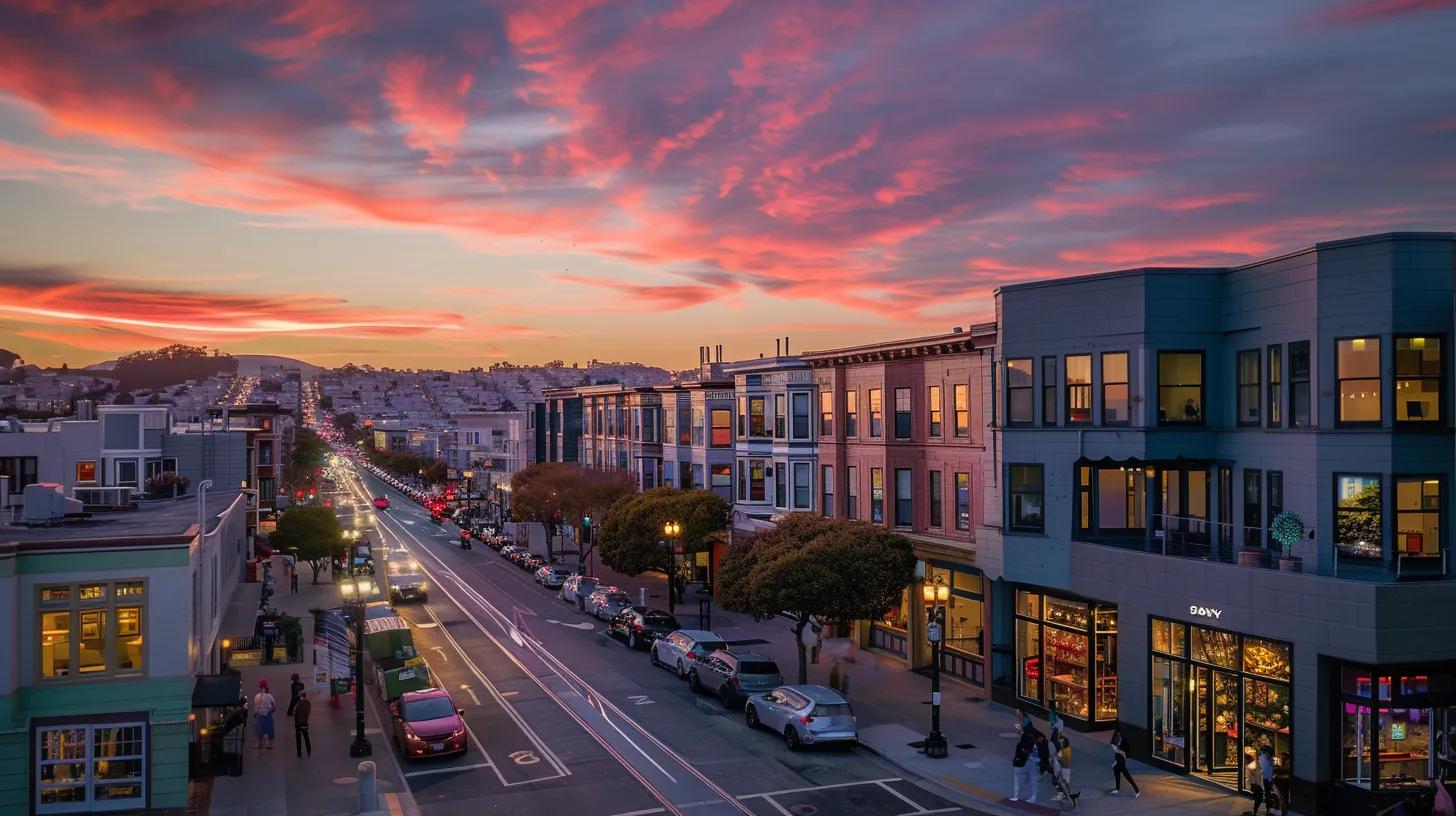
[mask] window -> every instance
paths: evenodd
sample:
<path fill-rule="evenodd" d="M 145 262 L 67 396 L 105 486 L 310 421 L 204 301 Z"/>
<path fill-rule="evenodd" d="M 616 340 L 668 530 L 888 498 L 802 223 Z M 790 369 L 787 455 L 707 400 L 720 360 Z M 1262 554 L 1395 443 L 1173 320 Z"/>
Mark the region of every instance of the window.
<path fill-rule="evenodd" d="M 968 531 L 970 527 L 970 474 L 965 472 L 958 472 L 954 474 L 955 490 L 956 529 L 960 531 Z"/>
<path fill-rule="evenodd" d="M 1266 396 L 1266 419 L 1267 427 L 1273 428 L 1282 427 L 1282 382 L 1283 378 L 1282 367 L 1282 347 L 1278 345 L 1270 345 L 1267 350 L 1268 380 Z"/>
<path fill-rule="evenodd" d="M 954 416 L 954 437 L 964 438 L 969 436 L 969 409 L 968 386 L 963 384 L 955 384 L 953 388 Z"/>
<path fill-rule="evenodd" d="M 739 396 L 737 399 L 737 433 L 739 438 L 743 438 L 747 437 L 747 425 L 748 405 L 746 396 Z"/>
<path fill-rule="evenodd" d="M 38 457 L 0 457 L 0 476 L 8 476 L 11 499 L 15 504 L 20 504 L 24 487 L 38 482 Z"/>
<path fill-rule="evenodd" d="M 941 528 L 943 524 L 943 473 L 938 470 L 932 470 L 928 472 L 929 496 L 929 513 L 928 526 L 932 528 Z"/>
<path fill-rule="evenodd" d="M 730 486 L 732 482 L 732 465 L 726 464 L 711 465 L 711 487 L 717 487 Z M 693 469 L 696 475 L 699 471 L 701 465 L 694 464 Z M 695 475 L 694 479 L 695 483 L 700 482 L 700 477 Z"/>
<path fill-rule="evenodd" d="M 677 411 L 665 406 L 663 415 L 664 419 L 664 442 L 670 444 L 678 444 L 677 421 Z"/>
<path fill-rule="evenodd" d="M 732 445 L 731 417 L 729 409 L 723 408 L 718 408 L 711 411 L 711 429 L 710 446 L 715 447 L 728 447 Z"/>
<path fill-rule="evenodd" d="M 858 417 L 858 392 L 855 390 L 847 390 L 845 394 L 846 413 L 845 414 L 845 436 L 848 438 L 856 438 L 858 435 L 857 423 Z"/>
<path fill-rule="evenodd" d="M 781 461 L 775 463 L 773 473 L 775 484 L 775 490 L 774 505 L 780 508 L 784 508 L 788 506 L 787 501 L 787 486 L 788 472 L 786 464 Z"/>
<path fill-rule="evenodd" d="M 1033 399 L 1033 362 L 1031 358 L 1022 358 L 1007 360 L 1006 390 L 1007 396 L 1007 424 L 1012 425 L 1026 425 L 1034 422 Z"/>
<path fill-rule="evenodd" d="M 1281 546 L 1273 537 L 1271 533 L 1274 519 L 1284 510 L 1283 481 L 1283 471 L 1269 470 L 1266 474 L 1265 533 L 1265 539 L 1270 549 L 1277 549 Z"/>
<path fill-rule="evenodd" d="M 687 444 L 698 447 L 704 446 L 705 441 L 704 433 L 705 429 L 705 409 L 700 407 L 693 407 L 690 413 L 690 419 L 691 435 Z M 727 440 L 731 444 L 731 432 L 729 412 L 723 408 L 724 429 Z"/>
<path fill-rule="evenodd" d="M 793 495 L 794 509 L 807 510 L 812 508 L 811 471 L 811 462 L 794 462 L 793 467 Z"/>
<path fill-rule="evenodd" d="M 884 493 L 883 468 L 871 468 L 871 522 L 875 524 L 882 524 L 884 520 Z"/>
<path fill-rule="evenodd" d="M 1383 555 L 1383 527 L 1381 482 L 1379 475 L 1358 475 L 1336 474 L 1335 544 L 1338 551 L 1345 556 L 1380 559 Z"/>
<path fill-rule="evenodd" d="M 779 439 L 786 438 L 787 421 L 786 398 L 785 394 L 776 394 L 774 397 L 774 438 Z"/>
<path fill-rule="evenodd" d="M 858 501 L 857 466 L 846 466 L 846 505 L 845 512 L 846 518 L 853 519 L 859 518 Z"/>
<path fill-rule="evenodd" d="M 684 407 L 676 409 L 677 421 L 677 445 L 702 445 L 702 409 L 693 409 Z"/>
<path fill-rule="evenodd" d="M 96 723 L 36 726 L 35 735 L 35 813 L 42 814 L 142 808 L 147 804 L 146 790 L 148 761 L 144 722 Z"/>
<path fill-rule="evenodd" d="M 791 433 L 793 439 L 808 439 L 810 435 L 810 394 L 804 390 L 791 395 L 792 416 L 791 421 Z"/>
<path fill-rule="evenodd" d="M 1441 421 L 1441 396 L 1443 392 L 1443 365 L 1440 339 L 1428 337 L 1395 337 L 1395 421 L 1405 423 L 1437 423 Z"/>
<path fill-rule="evenodd" d="M 116 461 L 116 484 L 119 486 L 138 486 L 138 462 L 134 459 L 125 459 Z"/>
<path fill-rule="evenodd" d="M 1044 526 L 1043 503 L 1044 499 L 1043 466 L 1038 464 L 1010 465 L 1010 507 L 1009 528 L 1016 531 L 1043 532 Z"/>
<path fill-rule="evenodd" d="M 894 393 L 894 433 L 896 439 L 909 439 L 911 435 L 911 390 L 907 388 L 895 388 Z"/>
<path fill-rule="evenodd" d="M 820 511 L 823 516 L 835 516 L 834 495 L 833 490 L 834 482 L 832 466 L 824 465 L 821 469 L 821 494 Z"/>
<path fill-rule="evenodd" d="M 913 472 L 909 469 L 895 469 L 895 527 L 913 527 Z"/>
<path fill-rule="evenodd" d="M 138 676 L 144 669 L 143 605 L 145 598 L 145 584 L 138 580 L 41 586 L 38 596 L 38 672 L 42 681 L 80 676 Z"/>
<path fill-rule="evenodd" d="M 257 464 L 266 466 L 273 464 L 273 443 L 270 441 L 260 441 L 258 445 L 257 456 L 258 461 Z"/>
<path fill-rule="evenodd" d="M 748 402 L 749 421 L 748 432 L 748 437 L 765 437 L 768 433 L 766 421 L 766 397 L 749 397 Z"/>
<path fill-rule="evenodd" d="M 1042 425 L 1051 427 L 1057 425 L 1058 408 L 1057 357 L 1042 357 Z"/>
<path fill-rule="evenodd" d="M 765 482 L 766 474 L 766 465 L 764 459 L 749 459 L 748 464 L 749 491 L 748 500 L 753 501 L 766 501 L 766 486 Z"/>
<path fill-rule="evenodd" d="M 1256 349 L 1238 352 L 1236 365 L 1237 381 L 1237 425 L 1254 428 L 1260 424 L 1260 395 L 1261 389 L 1260 354 Z"/>
<path fill-rule="evenodd" d="M 1336 344 L 1336 390 L 1339 406 L 1337 416 L 1339 424 L 1378 424 L 1381 420 L 1380 343 L 1378 336 L 1338 340 Z"/>
<path fill-rule="evenodd" d="M 869 389 L 868 393 L 869 411 L 869 438 L 881 438 L 883 431 L 883 417 L 882 394 L 881 389 Z"/>
<path fill-rule="evenodd" d="M 1396 477 L 1396 540 L 1397 552 L 1404 557 L 1440 557 L 1440 481 L 1432 478 L 1408 477 Z"/>
<path fill-rule="evenodd" d="M 829 390 L 821 390 L 819 394 L 820 417 L 819 424 L 819 435 L 824 436 L 833 436 L 833 392 Z"/>
<path fill-rule="evenodd" d="M 93 483 L 97 481 L 97 464 L 96 460 L 83 460 L 75 462 L 75 481 L 78 483 Z"/>
<path fill-rule="evenodd" d="M 1066 377 L 1066 416 L 1068 424 L 1083 424 L 1090 423 L 1092 419 L 1092 367 L 1090 355 L 1068 355 L 1066 359 L 1065 367 Z"/>
<path fill-rule="evenodd" d="M 1262 472 L 1257 469 L 1244 469 L 1243 547 L 1255 549 L 1262 548 L 1264 539 L 1261 526 L 1262 516 Z"/>
<path fill-rule="evenodd" d="M 1129 356 L 1127 352 L 1105 352 L 1101 354 L 1102 372 L 1102 425 L 1126 425 L 1130 422 L 1129 391 Z"/>
<path fill-rule="evenodd" d="M 1300 341 L 1289 344 L 1289 421 L 1290 427 L 1309 427 L 1311 423 L 1310 374 L 1310 341 Z"/>
<path fill-rule="evenodd" d="M 1158 357 L 1158 413 L 1160 425 L 1179 424 L 1201 424 L 1203 420 L 1204 395 L 1203 390 L 1203 352 L 1159 352 Z"/>
<path fill-rule="evenodd" d="M 932 439 L 940 439 L 943 433 L 942 418 L 941 386 L 929 386 L 927 392 L 927 400 L 929 415 L 929 425 L 928 436 Z"/>

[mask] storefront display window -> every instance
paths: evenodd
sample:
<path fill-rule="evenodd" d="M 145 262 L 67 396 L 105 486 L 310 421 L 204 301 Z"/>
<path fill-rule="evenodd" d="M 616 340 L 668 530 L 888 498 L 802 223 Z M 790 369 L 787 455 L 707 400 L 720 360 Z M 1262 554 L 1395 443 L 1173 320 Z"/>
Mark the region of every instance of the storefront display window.
<path fill-rule="evenodd" d="M 880 620 L 875 623 L 880 626 L 888 627 L 903 632 L 908 628 L 909 608 L 909 600 L 908 591 L 902 593 L 900 603 L 886 611 Z"/>
<path fill-rule="evenodd" d="M 1370 790 L 1423 789 L 1444 770 L 1442 759 L 1456 724 L 1456 665 L 1446 663 L 1412 669 L 1397 668 L 1377 670 L 1357 665 L 1342 665 L 1339 710 L 1342 748 L 1338 776 L 1345 784 Z"/>
<path fill-rule="evenodd" d="M 1037 705 L 1056 709 L 1062 716 L 1085 721 L 1116 721 L 1117 715 L 1116 634 L 1116 609 L 1086 602 L 1022 589 L 1016 595 L 1017 659 L 1021 676 L 1018 693 L 1021 698 Z"/>
<path fill-rule="evenodd" d="M 145 725 L 140 723 L 105 724 L 40 727 L 36 729 L 35 812 L 41 814 L 141 808 L 146 806 L 145 792 L 147 757 L 144 737 Z"/>
<path fill-rule="evenodd" d="M 946 625 L 944 650 L 982 658 L 985 653 L 985 640 L 983 622 L 983 576 L 966 568 L 952 565 L 942 566 L 930 565 L 927 570 L 927 580 L 932 583 L 938 582 L 951 587 L 951 595 L 946 607 Z"/>
<path fill-rule="evenodd" d="M 1187 672 L 1187 663 L 1154 654 L 1152 658 L 1152 673 L 1151 682 L 1153 754 L 1159 758 L 1180 766 L 1186 765 L 1187 740 L 1186 736 Z"/>

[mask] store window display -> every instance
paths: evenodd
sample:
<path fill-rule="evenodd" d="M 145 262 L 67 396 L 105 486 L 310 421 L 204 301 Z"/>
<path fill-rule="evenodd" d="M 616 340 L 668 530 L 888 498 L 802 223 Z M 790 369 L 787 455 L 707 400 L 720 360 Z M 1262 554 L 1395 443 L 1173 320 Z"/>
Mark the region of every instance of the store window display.
<path fill-rule="evenodd" d="M 1061 716 L 1086 722 L 1117 720 L 1116 649 L 1117 617 L 1115 608 L 1086 601 L 1038 592 L 1030 589 L 1018 589 L 1015 602 L 1016 618 L 1016 649 L 1019 673 L 1018 696 L 1036 705 L 1057 710 Z"/>
<path fill-rule="evenodd" d="M 1342 666 L 1338 717 L 1341 735 L 1340 778 L 1344 784 L 1370 790 L 1397 790 L 1405 788 L 1426 788 L 1432 779 L 1453 771 L 1451 743 L 1456 736 L 1456 701 L 1453 697 L 1456 668 L 1449 663 L 1417 668 L 1403 667 L 1379 668 L 1355 665 Z"/>

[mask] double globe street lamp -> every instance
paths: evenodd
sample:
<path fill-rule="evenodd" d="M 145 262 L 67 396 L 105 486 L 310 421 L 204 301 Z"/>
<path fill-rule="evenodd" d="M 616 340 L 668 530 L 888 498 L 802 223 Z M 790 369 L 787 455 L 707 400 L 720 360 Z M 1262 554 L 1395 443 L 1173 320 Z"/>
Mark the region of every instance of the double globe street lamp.
<path fill-rule="evenodd" d="M 948 743 L 940 728 L 940 712 L 941 698 L 940 683 L 941 645 L 944 639 L 944 628 L 946 613 L 946 606 L 950 596 L 950 588 L 938 578 L 935 582 L 927 582 L 922 585 L 922 597 L 927 611 L 927 636 L 932 649 L 931 672 L 931 721 L 930 732 L 924 741 L 923 750 L 927 758 L 946 758 L 948 754 Z"/>
<path fill-rule="evenodd" d="M 668 551 L 667 555 L 668 583 L 667 594 L 668 612 L 673 614 L 674 608 L 673 603 L 675 587 L 675 576 L 678 545 L 682 532 L 682 527 L 679 522 L 670 520 L 664 523 L 663 531 Z"/>
<path fill-rule="evenodd" d="M 363 667 L 365 614 L 367 599 L 375 594 L 377 590 L 371 578 L 361 576 L 352 578 L 344 578 L 339 586 L 346 608 L 351 614 L 355 630 L 354 653 L 354 689 L 356 724 L 356 736 L 350 747 L 350 757 L 366 757 L 372 755 L 372 747 L 365 734 L 365 720 L 363 690 L 364 671 Z"/>

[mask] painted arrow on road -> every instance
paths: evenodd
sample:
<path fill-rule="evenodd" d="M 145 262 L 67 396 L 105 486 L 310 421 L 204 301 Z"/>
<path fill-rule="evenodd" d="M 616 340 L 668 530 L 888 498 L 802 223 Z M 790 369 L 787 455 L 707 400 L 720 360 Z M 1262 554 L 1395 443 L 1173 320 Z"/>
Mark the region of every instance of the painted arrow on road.
<path fill-rule="evenodd" d="M 558 625 L 569 628 L 589 631 L 594 629 L 594 625 L 586 622 L 576 623 L 567 623 L 553 619 L 546 619 L 546 623 Z"/>

